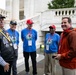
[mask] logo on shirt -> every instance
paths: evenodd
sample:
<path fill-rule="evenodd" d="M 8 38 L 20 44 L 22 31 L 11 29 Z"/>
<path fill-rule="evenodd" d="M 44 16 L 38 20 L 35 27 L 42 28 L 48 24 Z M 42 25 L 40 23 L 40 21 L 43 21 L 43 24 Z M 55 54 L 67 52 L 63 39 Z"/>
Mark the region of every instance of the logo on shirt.
<path fill-rule="evenodd" d="M 49 44 L 51 44 L 53 40 L 52 39 L 48 39 L 46 43 Z"/>
<path fill-rule="evenodd" d="M 32 34 L 27 34 L 26 37 L 29 41 L 30 40 L 32 39 Z"/>
<path fill-rule="evenodd" d="M 14 44 L 16 41 L 16 37 L 13 37 L 12 35 L 11 39 Z"/>

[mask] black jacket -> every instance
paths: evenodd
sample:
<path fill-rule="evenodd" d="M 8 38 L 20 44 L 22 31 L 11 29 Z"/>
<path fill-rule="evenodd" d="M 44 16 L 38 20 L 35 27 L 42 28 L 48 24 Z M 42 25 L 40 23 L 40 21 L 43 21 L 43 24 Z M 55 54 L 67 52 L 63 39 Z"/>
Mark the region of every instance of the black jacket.
<path fill-rule="evenodd" d="M 4 35 L 0 33 L 0 56 L 6 61 L 13 61 L 14 55 L 14 49 L 11 41 L 8 40 Z"/>

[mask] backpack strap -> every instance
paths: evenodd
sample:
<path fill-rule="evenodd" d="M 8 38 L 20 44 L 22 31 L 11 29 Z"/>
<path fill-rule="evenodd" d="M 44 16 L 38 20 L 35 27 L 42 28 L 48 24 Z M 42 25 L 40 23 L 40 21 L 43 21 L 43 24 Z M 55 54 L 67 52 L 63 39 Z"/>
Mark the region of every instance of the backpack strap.
<path fill-rule="evenodd" d="M 11 40 L 9 36 L 3 33 L 1 29 L 0 28 L 0 32 L 10 43 Z"/>

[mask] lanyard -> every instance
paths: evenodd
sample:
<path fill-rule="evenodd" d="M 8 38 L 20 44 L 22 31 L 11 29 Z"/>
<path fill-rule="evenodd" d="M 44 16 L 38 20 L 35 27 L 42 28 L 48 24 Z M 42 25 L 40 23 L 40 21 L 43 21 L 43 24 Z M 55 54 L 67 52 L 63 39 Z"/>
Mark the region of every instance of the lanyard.
<path fill-rule="evenodd" d="M 14 38 L 16 35 L 15 30 L 11 30 L 10 28 L 11 35 L 10 33 L 11 37 L 13 36 Z"/>
<path fill-rule="evenodd" d="M 16 34 L 15 30 L 12 30 L 10 29 L 11 34 L 10 34 L 12 42 L 15 43 L 16 41 Z"/>
<path fill-rule="evenodd" d="M 9 36 L 4 34 L 0 28 L 0 33 L 10 42 L 11 41 L 9 37 Z"/>

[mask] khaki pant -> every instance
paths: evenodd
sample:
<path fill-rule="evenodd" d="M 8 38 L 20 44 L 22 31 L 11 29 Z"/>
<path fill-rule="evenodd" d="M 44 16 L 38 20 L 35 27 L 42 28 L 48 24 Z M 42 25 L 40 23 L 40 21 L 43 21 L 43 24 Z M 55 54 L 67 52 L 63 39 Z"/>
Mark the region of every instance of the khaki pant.
<path fill-rule="evenodd" d="M 72 69 L 62 68 L 62 75 L 76 75 L 76 69 Z"/>
<path fill-rule="evenodd" d="M 44 64 L 44 73 L 46 74 L 50 72 L 51 74 L 52 75 L 56 75 L 56 60 L 52 58 L 53 54 L 54 54 L 56 53 L 48 54 L 45 53 L 45 57 Z"/>

